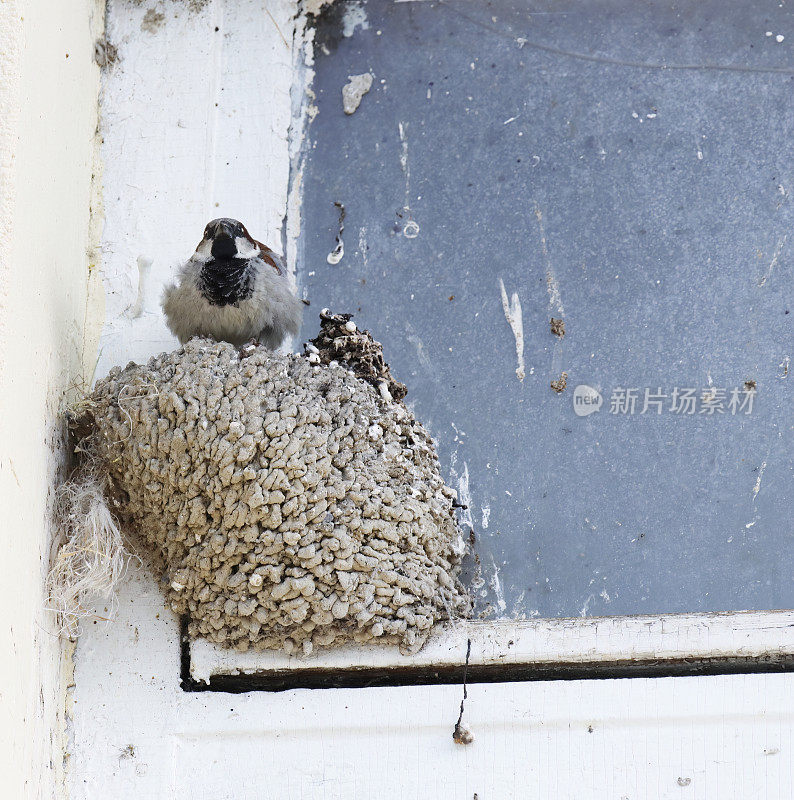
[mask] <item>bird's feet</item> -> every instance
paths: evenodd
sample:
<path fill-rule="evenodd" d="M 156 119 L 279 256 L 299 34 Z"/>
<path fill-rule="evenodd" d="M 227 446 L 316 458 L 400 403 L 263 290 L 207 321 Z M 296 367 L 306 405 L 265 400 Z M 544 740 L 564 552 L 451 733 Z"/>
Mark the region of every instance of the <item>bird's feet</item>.
<path fill-rule="evenodd" d="M 241 359 L 249 356 L 253 354 L 260 343 L 257 339 L 253 338 L 244 344 L 239 348 L 239 355 Z"/>

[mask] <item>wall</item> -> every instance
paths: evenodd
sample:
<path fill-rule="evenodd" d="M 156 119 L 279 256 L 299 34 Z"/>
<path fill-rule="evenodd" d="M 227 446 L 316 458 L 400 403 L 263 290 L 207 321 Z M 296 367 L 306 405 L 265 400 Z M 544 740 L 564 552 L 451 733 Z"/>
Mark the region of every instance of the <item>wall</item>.
<path fill-rule="evenodd" d="M 305 798 L 484 798 L 705 798 L 792 797 L 790 761 L 794 704 L 791 675 L 478 684 L 470 685 L 465 719 L 478 737 L 471 747 L 456 746 L 451 738 L 462 695 L 461 686 L 417 686 L 265 693 L 184 692 L 180 687 L 180 629 L 150 571 L 133 565 L 120 589 L 114 621 L 105 624 L 106 604 L 100 602 L 77 647 L 73 756 L 70 780 L 71 798 L 210 798 L 242 800 Z M 300 169 L 288 183 L 289 142 L 300 142 L 290 110 L 300 106 L 300 77 L 294 74 L 302 21 L 292 0 L 109 1 L 108 36 L 119 49 L 119 61 L 107 74 L 103 105 L 106 223 L 101 242 L 108 303 L 98 375 L 117 363 L 142 359 L 176 344 L 163 325 L 157 302 L 161 285 L 195 244 L 208 218 L 227 214 L 242 217 L 253 233 L 279 248 L 287 198 L 296 203 L 300 195 Z M 564 646 L 579 653 L 586 647 L 572 625 Z M 287 243 L 295 250 L 298 215 L 289 213 Z M 599 634 L 593 649 L 614 646 Z M 307 314 L 306 334 L 317 319 Z"/>
<path fill-rule="evenodd" d="M 105 223 L 102 241 L 102 270 L 107 301 L 106 322 L 102 333 L 97 378 L 116 365 L 144 361 L 151 355 L 174 348 L 178 342 L 167 330 L 159 304 L 163 285 L 173 279 L 176 267 L 190 256 L 209 220 L 223 216 L 241 219 L 254 237 L 282 253 L 286 237 L 281 237 L 288 197 L 293 47 L 296 8 L 294 0 L 255 0 L 143 3 L 132 0 L 109 0 L 106 36 L 118 50 L 118 61 L 107 74 L 102 97 L 102 147 Z"/>
<path fill-rule="evenodd" d="M 94 62 L 94 43 L 103 26 L 103 6 L 98 0 L 9 0 L 0 4 L 0 199 L 0 416 L 0 501 L 4 510 L 0 543 L 0 581 L 5 591 L 0 629 L 0 767 L 4 798 L 51 798 L 64 788 L 65 686 L 70 658 L 59 640 L 52 615 L 46 611 L 43 590 L 53 532 L 48 522 L 54 487 L 67 459 L 59 413 L 69 394 L 90 377 L 95 355 L 100 309 L 89 298 L 91 237 L 89 230 L 100 70 Z"/>
<path fill-rule="evenodd" d="M 749 800 L 785 800 L 794 796 L 790 755 L 794 744 L 792 674 L 736 675 L 650 679 L 544 681 L 469 685 L 464 719 L 477 737 L 471 746 L 456 745 L 451 738 L 462 696 L 461 685 L 385 687 L 248 693 L 184 692 L 179 687 L 179 623 L 164 605 L 162 592 L 145 569 L 132 572 L 122 588 L 114 623 L 89 625 L 78 646 L 75 757 L 71 786 L 71 800 L 193 800 L 473 800 L 525 800 L 532 797 L 559 800 Z M 565 637 L 573 650 L 579 642 L 576 630 Z"/>

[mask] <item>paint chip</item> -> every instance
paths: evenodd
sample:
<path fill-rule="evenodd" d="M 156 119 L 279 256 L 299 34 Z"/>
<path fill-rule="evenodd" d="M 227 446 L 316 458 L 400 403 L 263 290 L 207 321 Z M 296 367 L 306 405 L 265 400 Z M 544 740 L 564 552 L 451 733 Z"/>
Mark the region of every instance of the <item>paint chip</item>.
<path fill-rule="evenodd" d="M 516 375 L 521 382 L 525 377 L 524 346 L 522 311 L 520 299 L 517 292 L 513 292 L 509 301 L 506 289 L 503 281 L 500 277 L 499 281 L 503 311 L 514 335 L 517 361 Z"/>
<path fill-rule="evenodd" d="M 345 38 L 350 38 L 355 32 L 358 27 L 362 30 L 368 30 L 370 25 L 362 2 L 355 1 L 345 4 L 343 8 L 342 29 L 342 33 Z"/>
<path fill-rule="evenodd" d="M 358 108 L 364 95 L 370 91 L 373 81 L 373 75 L 369 72 L 360 74 L 348 76 L 348 82 L 342 88 L 342 93 L 343 109 L 345 114 L 350 115 L 354 114 Z"/>

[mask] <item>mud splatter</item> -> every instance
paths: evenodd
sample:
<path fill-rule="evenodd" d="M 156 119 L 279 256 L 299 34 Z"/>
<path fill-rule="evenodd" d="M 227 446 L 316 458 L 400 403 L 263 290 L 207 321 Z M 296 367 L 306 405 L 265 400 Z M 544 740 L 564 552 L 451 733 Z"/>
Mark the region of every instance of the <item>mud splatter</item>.
<path fill-rule="evenodd" d="M 567 380 L 568 376 L 567 372 L 562 372 L 559 378 L 555 380 L 551 381 L 550 386 L 556 393 L 560 394 L 566 389 L 567 385 Z"/>
<path fill-rule="evenodd" d="M 165 19 L 165 15 L 161 12 L 153 8 L 147 10 L 141 23 L 141 30 L 148 33 L 155 34 L 163 26 Z"/>

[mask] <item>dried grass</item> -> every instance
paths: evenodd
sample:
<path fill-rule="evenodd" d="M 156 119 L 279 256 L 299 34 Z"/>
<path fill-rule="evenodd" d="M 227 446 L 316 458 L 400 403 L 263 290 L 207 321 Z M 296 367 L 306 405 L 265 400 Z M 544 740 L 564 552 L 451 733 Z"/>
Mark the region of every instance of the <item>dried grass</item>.
<path fill-rule="evenodd" d="M 51 610 L 58 614 L 60 634 L 73 638 L 79 635 L 81 619 L 92 616 L 91 606 L 94 601 L 101 599 L 111 600 L 115 605 L 115 590 L 125 573 L 128 560 L 120 529 L 105 499 L 102 480 L 91 466 L 89 457 L 69 480 L 59 487 L 56 497 L 55 518 L 60 530 L 60 543 L 46 585 Z"/>

